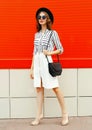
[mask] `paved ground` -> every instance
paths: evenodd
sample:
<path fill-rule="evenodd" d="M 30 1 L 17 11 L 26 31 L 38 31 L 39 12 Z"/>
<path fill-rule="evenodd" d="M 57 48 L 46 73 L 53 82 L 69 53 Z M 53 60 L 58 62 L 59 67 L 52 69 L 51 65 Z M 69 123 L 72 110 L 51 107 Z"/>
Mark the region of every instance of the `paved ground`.
<path fill-rule="evenodd" d="M 62 120 L 59 118 L 44 118 L 38 126 L 31 126 L 30 123 L 33 119 L 9 119 L 5 120 L 7 119 L 0 120 L 0 130 L 92 130 L 92 116 L 90 117 L 70 117 L 69 119 L 70 121 L 69 125 L 65 126 L 61 126 L 60 121 Z"/>

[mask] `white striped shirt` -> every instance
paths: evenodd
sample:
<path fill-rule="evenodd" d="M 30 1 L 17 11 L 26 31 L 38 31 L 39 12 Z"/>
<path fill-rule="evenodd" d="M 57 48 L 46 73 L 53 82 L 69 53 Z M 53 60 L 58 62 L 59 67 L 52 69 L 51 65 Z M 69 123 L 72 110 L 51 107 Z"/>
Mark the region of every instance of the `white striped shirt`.
<path fill-rule="evenodd" d="M 43 33 L 40 31 L 35 34 L 34 43 L 34 52 L 32 53 L 36 54 L 38 52 L 43 52 L 43 50 L 53 51 L 55 48 L 56 46 L 56 49 L 61 50 L 59 51 L 63 52 L 63 47 L 60 41 L 58 34 L 54 29 L 53 32 L 52 31 L 52 30 L 45 29 L 47 30 Z M 50 38 L 51 31 L 53 33 L 52 34 Z M 49 44 L 48 42 L 49 40 Z"/>

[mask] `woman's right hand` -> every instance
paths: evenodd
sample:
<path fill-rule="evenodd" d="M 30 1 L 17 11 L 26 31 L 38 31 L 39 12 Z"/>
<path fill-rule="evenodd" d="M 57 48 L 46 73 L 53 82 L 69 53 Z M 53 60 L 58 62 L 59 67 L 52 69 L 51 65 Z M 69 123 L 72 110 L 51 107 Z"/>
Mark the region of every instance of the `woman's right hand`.
<path fill-rule="evenodd" d="M 30 74 L 30 78 L 33 79 L 34 79 L 33 69 L 31 69 Z"/>

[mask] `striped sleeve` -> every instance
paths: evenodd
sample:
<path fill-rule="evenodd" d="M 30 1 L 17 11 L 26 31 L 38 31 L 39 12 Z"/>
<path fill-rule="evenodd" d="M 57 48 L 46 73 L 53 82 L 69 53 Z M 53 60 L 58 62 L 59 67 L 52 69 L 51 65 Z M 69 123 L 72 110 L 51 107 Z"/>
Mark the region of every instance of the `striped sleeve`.
<path fill-rule="evenodd" d="M 54 30 L 52 35 L 52 39 L 57 49 L 61 51 L 62 54 L 63 51 L 63 47 L 60 41 L 60 39 L 57 32 Z"/>

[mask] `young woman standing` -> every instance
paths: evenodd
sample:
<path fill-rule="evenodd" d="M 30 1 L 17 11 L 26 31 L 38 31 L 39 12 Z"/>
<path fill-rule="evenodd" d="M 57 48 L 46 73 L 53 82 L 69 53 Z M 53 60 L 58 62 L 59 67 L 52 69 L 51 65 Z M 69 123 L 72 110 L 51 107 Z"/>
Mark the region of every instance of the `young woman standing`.
<path fill-rule="evenodd" d="M 60 105 L 62 113 L 62 117 L 61 124 L 64 125 L 65 125 L 69 123 L 67 110 L 66 110 L 63 93 L 61 91 L 59 87 L 58 81 L 57 77 L 53 77 L 49 74 L 48 67 L 48 63 L 46 57 L 46 55 L 51 63 L 52 59 L 51 55 L 59 54 L 63 52 L 63 48 L 59 38 L 58 34 L 54 29 L 53 32 L 51 28 L 54 21 L 54 18 L 52 13 L 49 9 L 45 8 L 41 8 L 36 11 L 37 28 L 37 33 L 35 34 L 34 43 L 34 49 L 32 61 L 30 76 L 33 80 L 34 78 L 34 87 L 36 88 L 37 96 L 37 114 L 35 120 L 30 124 L 34 125 L 38 125 L 40 123 L 40 119 L 43 117 L 42 112 L 43 105 L 44 99 L 44 88 L 48 89 L 52 89 L 55 93 Z M 51 33 L 51 31 L 52 32 L 52 36 Z M 48 43 L 49 40 L 49 45 Z M 50 37 L 50 41 L 49 39 Z M 56 46 L 56 50 L 55 48 Z M 51 35 L 51 38 L 50 36 Z"/>

